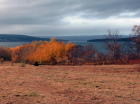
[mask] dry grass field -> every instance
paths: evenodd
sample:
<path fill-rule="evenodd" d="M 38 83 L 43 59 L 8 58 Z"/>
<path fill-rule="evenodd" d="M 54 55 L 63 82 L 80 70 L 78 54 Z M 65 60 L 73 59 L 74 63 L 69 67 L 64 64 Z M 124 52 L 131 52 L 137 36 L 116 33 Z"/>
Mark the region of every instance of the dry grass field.
<path fill-rule="evenodd" d="M 16 64 L 12 65 L 9 63 L 5 63 L 0 65 L 0 104 L 140 104 L 140 74 L 137 70 L 139 66 L 137 65 L 117 65 L 95 66 L 91 66 L 93 65 L 87 66 L 40 66 L 36 67 L 31 65 L 26 65 Z"/>

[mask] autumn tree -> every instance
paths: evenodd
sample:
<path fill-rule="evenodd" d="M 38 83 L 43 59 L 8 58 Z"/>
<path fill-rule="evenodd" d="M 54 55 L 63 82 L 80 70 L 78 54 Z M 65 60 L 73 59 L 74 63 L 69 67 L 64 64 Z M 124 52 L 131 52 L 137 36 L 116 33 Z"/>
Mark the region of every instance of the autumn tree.
<path fill-rule="evenodd" d="M 18 46 L 14 48 L 11 48 L 12 56 L 12 62 L 26 62 L 27 60 L 27 58 L 28 54 L 33 53 L 35 51 L 36 47 L 36 45 L 29 44 L 25 44 L 27 45 Z"/>
<path fill-rule="evenodd" d="M 33 42 L 29 44 L 27 44 L 13 48 L 11 48 L 12 52 L 12 61 L 15 62 L 24 62 L 34 64 L 34 63 L 45 64 L 64 64 L 69 60 L 68 55 L 70 51 L 73 47 L 74 47 L 76 46 L 72 43 L 69 43 L 59 42 L 55 39 L 51 39 L 48 43 L 48 41 L 39 41 Z"/>

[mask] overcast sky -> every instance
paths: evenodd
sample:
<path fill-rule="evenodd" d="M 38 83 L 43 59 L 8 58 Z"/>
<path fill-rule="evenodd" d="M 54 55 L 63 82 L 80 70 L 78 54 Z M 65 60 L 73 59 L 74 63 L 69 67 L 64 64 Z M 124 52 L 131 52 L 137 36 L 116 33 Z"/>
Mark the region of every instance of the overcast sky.
<path fill-rule="evenodd" d="M 140 0 L 0 0 L 0 33 L 21 34 L 25 34 L 38 36 L 57 35 L 95 35 L 106 34 L 106 33 L 108 29 L 115 30 L 119 30 L 121 35 L 122 34 L 130 34 L 131 32 L 131 28 L 135 25 L 140 25 Z"/>

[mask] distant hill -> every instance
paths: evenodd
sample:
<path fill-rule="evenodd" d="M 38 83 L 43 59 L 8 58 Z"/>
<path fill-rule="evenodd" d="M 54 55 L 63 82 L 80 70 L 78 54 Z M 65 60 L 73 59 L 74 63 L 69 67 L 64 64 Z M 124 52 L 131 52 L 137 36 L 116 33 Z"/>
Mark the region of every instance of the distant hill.
<path fill-rule="evenodd" d="M 31 36 L 25 35 L 9 34 L 0 34 L 0 42 L 25 42 L 38 41 L 42 40 L 43 41 L 48 41 L 51 39 L 47 38 L 43 38 Z"/>
<path fill-rule="evenodd" d="M 127 42 L 131 41 L 136 37 L 123 36 L 124 35 L 120 36 L 122 35 L 118 36 L 119 37 L 115 40 L 122 42 Z M 112 41 L 114 39 L 112 39 L 108 37 L 109 38 L 105 37 L 103 38 L 96 38 L 88 40 L 86 41 L 89 42 L 101 42 L 108 41 Z"/>
<path fill-rule="evenodd" d="M 54 37 L 58 39 L 61 39 L 71 41 L 86 41 L 90 39 L 94 39 L 92 38 L 97 37 L 99 38 L 100 37 L 103 38 L 101 37 L 103 36 L 99 35 L 94 36 L 96 35 L 90 36 L 78 36 L 72 35 L 74 36 L 40 36 L 42 37 L 49 38 Z"/>
<path fill-rule="evenodd" d="M 108 41 L 112 41 L 114 39 L 93 39 L 91 40 L 87 40 L 87 42 L 101 42 Z M 132 41 L 132 39 L 130 38 L 119 38 L 115 40 L 120 41 L 128 42 L 126 41 Z"/>
<path fill-rule="evenodd" d="M 59 39 L 62 39 L 72 41 L 85 41 L 93 39 L 105 39 L 109 36 L 105 35 L 86 35 L 88 36 L 84 35 L 86 36 L 41 36 L 46 38 L 55 37 Z M 129 36 L 127 35 L 121 35 L 118 37 L 122 38 L 126 38 Z"/>

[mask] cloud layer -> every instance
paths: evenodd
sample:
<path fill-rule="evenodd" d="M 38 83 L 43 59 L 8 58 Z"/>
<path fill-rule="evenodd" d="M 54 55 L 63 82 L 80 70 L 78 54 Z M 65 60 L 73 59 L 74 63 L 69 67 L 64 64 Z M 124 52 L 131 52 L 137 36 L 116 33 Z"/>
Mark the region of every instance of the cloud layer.
<path fill-rule="evenodd" d="M 117 29 L 119 30 L 121 34 L 129 34 L 133 25 L 138 24 L 140 24 L 140 10 L 139 3 L 140 5 L 140 0 L 0 0 L 0 33 L 26 34 L 39 36 L 56 35 L 88 35 L 101 34 L 105 34 L 108 29 Z"/>

